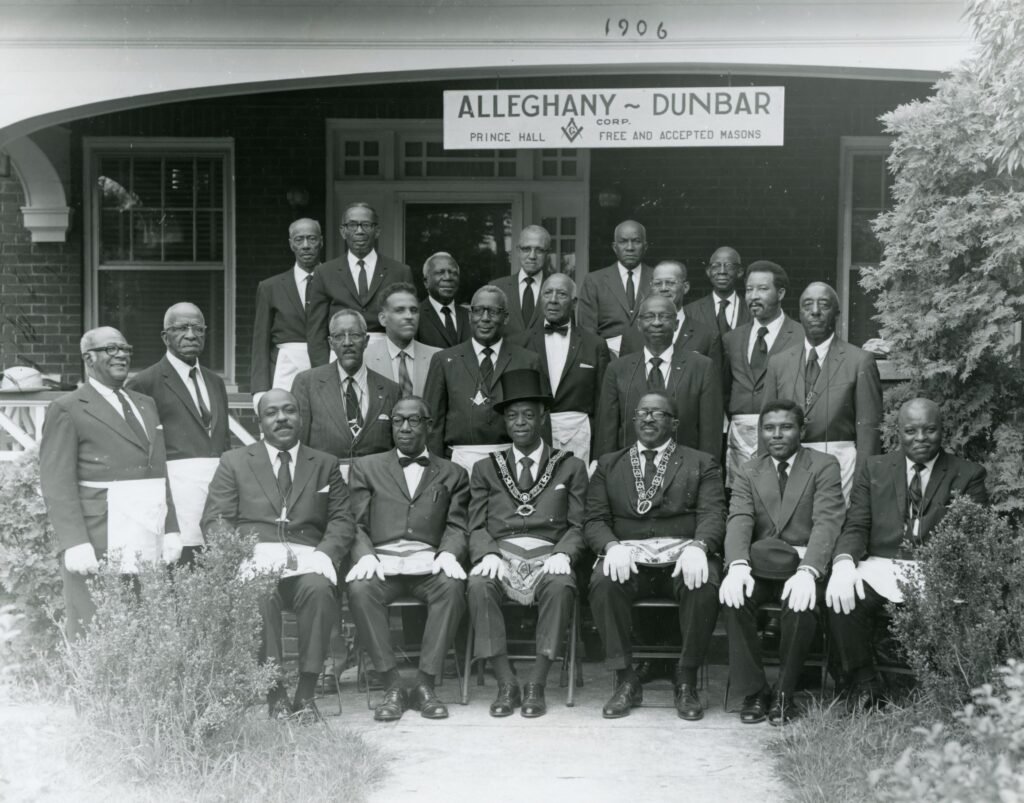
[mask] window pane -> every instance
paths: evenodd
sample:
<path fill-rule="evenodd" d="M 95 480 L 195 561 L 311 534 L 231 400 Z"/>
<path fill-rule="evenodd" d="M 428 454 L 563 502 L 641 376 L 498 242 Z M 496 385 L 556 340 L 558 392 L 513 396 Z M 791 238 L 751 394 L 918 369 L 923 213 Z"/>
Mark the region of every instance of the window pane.
<path fill-rule="evenodd" d="M 861 345 L 868 340 L 879 336 L 879 325 L 871 319 L 876 313 L 874 302 L 875 294 L 868 295 L 859 285 L 859 271 L 855 268 L 850 271 L 849 281 L 850 285 L 848 341 L 857 345 Z"/>
<path fill-rule="evenodd" d="M 877 263 L 881 258 L 881 246 L 876 237 L 871 224 L 878 214 L 876 210 L 866 211 L 854 209 L 852 213 L 851 224 L 851 260 L 853 264 L 862 263 Z"/>
<path fill-rule="evenodd" d="M 131 185 L 130 189 L 138 197 L 140 205 L 148 208 L 159 209 L 162 205 L 161 181 L 162 159 L 158 158 L 137 158 L 133 158 Z"/>
<path fill-rule="evenodd" d="M 363 144 L 363 152 L 364 156 L 375 157 L 379 155 L 379 143 L 376 141 L 365 141 Z"/>
<path fill-rule="evenodd" d="M 876 156 L 859 155 L 854 157 L 853 168 L 852 202 L 854 208 L 861 208 L 865 207 L 880 209 L 883 203 L 883 196 L 884 157 L 880 155 Z"/>
<path fill-rule="evenodd" d="M 201 262 L 222 262 L 224 258 L 223 225 L 223 213 L 219 210 L 197 212 L 195 216 L 195 260 Z"/>
<path fill-rule="evenodd" d="M 360 142 L 356 141 L 346 141 L 344 144 L 344 156 L 360 156 Z"/>
<path fill-rule="evenodd" d="M 171 208 L 187 209 L 193 207 L 193 194 L 194 190 L 193 173 L 193 163 L 192 159 L 182 160 L 169 160 L 164 163 L 164 206 Z"/>

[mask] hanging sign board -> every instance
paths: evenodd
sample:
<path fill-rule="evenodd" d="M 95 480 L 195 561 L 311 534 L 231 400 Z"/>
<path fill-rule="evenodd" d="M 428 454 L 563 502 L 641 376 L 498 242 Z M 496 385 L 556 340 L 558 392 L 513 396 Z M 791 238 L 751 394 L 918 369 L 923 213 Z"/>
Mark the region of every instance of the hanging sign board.
<path fill-rule="evenodd" d="M 594 89 L 580 90 L 551 89 L 444 91 L 444 149 L 699 147 L 783 146 L 784 112 L 784 87 L 750 87 Z"/>

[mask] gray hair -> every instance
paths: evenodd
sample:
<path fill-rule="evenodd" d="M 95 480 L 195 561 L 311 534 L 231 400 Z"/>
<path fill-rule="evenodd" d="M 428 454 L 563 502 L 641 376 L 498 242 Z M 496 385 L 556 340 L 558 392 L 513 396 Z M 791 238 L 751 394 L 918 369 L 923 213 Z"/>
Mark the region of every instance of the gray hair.
<path fill-rule="evenodd" d="M 367 324 L 364 317 L 359 311 L 348 308 L 338 309 L 331 317 L 328 326 L 329 331 L 332 328 L 335 321 L 343 317 L 350 317 L 354 318 L 359 322 L 361 330 L 365 334 L 368 330 Z"/>

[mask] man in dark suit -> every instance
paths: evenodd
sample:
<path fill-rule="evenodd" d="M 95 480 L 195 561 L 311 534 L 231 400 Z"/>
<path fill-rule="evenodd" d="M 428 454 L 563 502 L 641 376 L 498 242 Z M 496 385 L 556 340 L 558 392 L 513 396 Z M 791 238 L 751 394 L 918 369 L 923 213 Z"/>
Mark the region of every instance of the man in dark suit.
<path fill-rule="evenodd" d="M 292 269 L 265 280 L 258 285 L 251 354 L 250 390 L 256 407 L 261 393 L 275 386 L 290 390 L 294 376 L 311 365 L 307 346 L 306 312 L 310 283 L 319 264 L 322 241 L 320 224 L 315 220 L 303 218 L 295 221 L 289 226 L 289 247 L 295 256 L 295 263 Z"/>
<path fill-rule="evenodd" d="M 637 440 L 627 448 L 600 457 L 588 492 L 584 526 L 584 539 L 599 559 L 591 577 L 589 602 L 604 645 L 606 666 L 617 673 L 617 689 L 602 711 L 605 718 L 621 718 L 642 701 L 642 686 L 631 660 L 631 605 L 638 598 L 669 596 L 678 602 L 683 645 L 674 680 L 677 715 L 686 720 L 699 720 L 704 713 L 696 691 L 697 671 L 705 660 L 718 612 L 718 587 L 721 577 L 721 551 L 725 527 L 725 502 L 720 470 L 714 457 L 676 443 L 672 436 L 678 425 L 675 403 L 665 392 L 650 392 L 639 397 L 633 419 Z"/>
<path fill-rule="evenodd" d="M 840 301 L 834 290 L 826 283 L 816 282 L 809 285 L 800 297 L 800 319 L 805 335 L 804 341 L 770 357 L 765 382 L 764 400 L 794 399 L 804 408 L 806 417 L 805 446 L 836 455 L 842 471 L 844 498 L 849 499 L 856 467 L 869 457 L 881 453 L 882 392 L 879 374 L 874 356 L 838 338 L 835 333 Z"/>
<path fill-rule="evenodd" d="M 328 362 L 330 351 L 327 340 L 330 318 L 340 309 L 352 309 L 361 313 L 373 334 L 383 336 L 383 328 L 378 319 L 380 308 L 380 289 L 396 282 L 413 282 L 412 272 L 408 266 L 379 254 L 376 249 L 380 231 L 377 212 L 366 203 L 358 202 L 349 205 L 344 211 L 340 231 L 348 250 L 342 256 L 324 263 L 316 272 L 310 285 L 307 321 L 307 340 L 312 366 L 320 366 Z"/>
<path fill-rule="evenodd" d="M 743 297 L 738 294 L 736 288 L 743 279 L 744 271 L 739 254 L 732 247 L 724 246 L 717 249 L 712 255 L 706 270 L 706 274 L 712 286 L 712 293 L 693 302 L 686 307 L 686 314 L 700 325 L 717 331 L 722 338 L 729 332 L 750 321 L 751 317 Z"/>
<path fill-rule="evenodd" d="M 503 276 L 492 282 L 506 294 L 509 306 L 506 333 L 511 337 L 520 333 L 541 331 L 544 323 L 544 316 L 539 297 L 546 275 L 547 257 L 550 250 L 551 235 L 542 226 L 532 225 L 523 229 L 518 237 L 517 250 L 520 269 L 514 276 Z"/>
<path fill-rule="evenodd" d="M 623 448 L 631 439 L 631 418 L 637 400 L 649 390 L 664 391 L 673 398 L 678 414 L 675 439 L 682 445 L 716 456 L 720 453 L 723 414 L 722 387 L 717 365 L 709 358 L 690 350 L 673 348 L 672 342 L 677 322 L 675 307 L 670 300 L 660 295 L 652 295 L 642 302 L 638 319 L 645 346 L 642 352 L 627 355 L 612 362 L 606 372 L 597 422 L 597 454 L 602 455 Z"/>
<path fill-rule="evenodd" d="M 509 340 L 539 355 L 542 373 L 547 376 L 554 397 L 550 409 L 552 444 L 559 449 L 567 449 L 588 465 L 593 449 L 593 435 L 590 419 L 597 415 L 604 374 L 611 358 L 603 339 L 573 323 L 576 304 L 576 285 L 566 274 L 554 273 L 546 279 L 541 289 L 541 303 L 544 319 L 543 330 L 520 334 Z"/>
<path fill-rule="evenodd" d="M 897 426 L 901 449 L 892 453 L 868 458 L 858 470 L 844 527 L 835 545 L 832 572 L 824 598 L 832 610 L 830 614 L 831 627 L 850 689 L 849 706 L 871 705 L 879 700 L 882 685 L 874 663 L 873 636 L 876 621 L 887 601 L 899 603 L 903 599 L 897 585 L 898 566 L 892 561 L 914 559 L 914 546 L 923 545 L 944 516 L 954 494 L 964 494 L 980 504 L 987 503 L 984 468 L 942 450 L 943 424 L 940 408 L 932 400 L 918 398 L 904 403 L 898 413 Z"/>
<path fill-rule="evenodd" d="M 55 534 L 66 608 L 66 632 L 69 639 L 80 638 L 96 610 L 85 579 L 98 570 L 98 563 L 109 551 L 121 550 L 121 571 L 126 574 L 137 574 L 139 560 L 150 561 L 160 558 L 171 564 L 181 557 L 181 544 L 173 501 L 166 479 L 166 456 L 163 430 L 154 401 L 146 395 L 122 389 L 130 367 L 132 348 L 117 329 L 102 327 L 85 332 L 80 345 L 88 379 L 80 388 L 55 400 L 47 409 L 40 446 L 40 473 L 42 493 Z"/>
<path fill-rule="evenodd" d="M 673 343 L 674 348 L 691 350 L 709 357 L 722 370 L 723 360 L 721 341 L 716 329 L 708 328 L 689 317 L 684 306 L 685 295 L 689 287 L 686 268 L 682 262 L 671 260 L 658 262 L 653 271 L 651 285 L 651 291 L 672 300 L 677 312 L 677 325 L 675 339 Z M 620 356 L 641 351 L 644 346 L 644 340 L 638 326 L 634 324 L 623 337 Z"/>
<path fill-rule="evenodd" d="M 506 295 L 494 285 L 485 285 L 475 292 L 472 302 L 470 324 L 473 336 L 468 342 L 441 351 L 433 356 L 428 373 L 424 397 L 435 418 L 435 426 L 428 438 L 428 446 L 434 454 L 452 456 L 452 460 L 468 469 L 477 457 L 508 442 L 503 418 L 491 406 L 501 399 L 500 377 L 507 371 L 524 368 L 540 370 L 539 356 L 503 338 L 508 313 Z"/>
<path fill-rule="evenodd" d="M 438 252 L 429 257 L 424 264 L 423 272 L 427 295 L 426 303 L 422 305 L 417 339 L 426 345 L 442 349 L 457 345 L 470 338 L 469 313 L 462 305 L 455 303 L 460 281 L 460 269 L 454 258 L 446 252 Z"/>
<path fill-rule="evenodd" d="M 583 280 L 579 295 L 578 322 L 581 327 L 595 332 L 606 340 L 613 355 L 618 356 L 623 335 L 635 323 L 640 302 L 649 294 L 652 268 L 641 263 L 647 247 L 645 227 L 636 221 L 628 220 L 616 226 L 612 248 L 618 260 L 615 264 L 590 273 Z"/>
<path fill-rule="evenodd" d="M 359 312 L 352 310 L 340 310 L 331 317 L 329 339 L 337 359 L 336 364 L 321 365 L 296 376 L 293 391 L 302 412 L 299 433 L 302 442 L 334 455 L 346 463 L 357 457 L 387 451 L 393 447 L 391 428 L 390 411 L 401 395 L 400 387 L 389 379 L 367 368 L 363 359 L 368 340 L 365 322 Z"/>
<path fill-rule="evenodd" d="M 426 440 L 433 423 L 429 410 L 421 398 L 406 397 L 395 404 L 391 418 L 393 438 L 398 449 L 362 458 L 352 466 L 349 484 L 356 523 L 356 538 L 352 551 L 353 566 L 347 577 L 349 602 L 360 640 L 385 683 L 385 695 L 373 714 L 376 721 L 396 721 L 410 705 L 428 719 L 447 718 L 447 707 L 435 694 L 435 678 L 442 672 L 445 656 L 465 609 L 465 572 L 459 563 L 466 558 L 469 481 L 464 469 L 427 451 Z M 428 604 L 416 685 L 409 695 L 402 687 L 389 629 L 387 605 L 402 595 L 412 595 Z"/>
<path fill-rule="evenodd" d="M 286 569 L 274 592 L 263 599 L 261 606 L 263 628 L 260 658 L 280 666 L 282 658 L 282 608 L 294 611 L 298 624 L 299 682 L 291 704 L 281 681 L 268 693 L 268 711 L 274 718 L 293 713 L 320 719 L 313 700 L 316 682 L 328 653 L 331 630 L 337 616 L 335 594 L 337 566 L 347 555 L 355 534 L 348 492 L 333 456 L 299 443 L 300 410 L 292 394 L 275 388 L 262 397 L 258 411 L 262 441 L 224 453 L 211 483 L 202 521 L 203 532 L 209 537 L 220 527 L 236 528 L 243 533 L 255 533 L 258 539 L 252 559 L 257 569 Z"/>
<path fill-rule="evenodd" d="M 719 591 L 728 624 L 730 687 L 743 697 L 739 720 L 749 725 L 767 720 L 778 726 L 800 715 L 792 700 L 799 676 L 817 628 L 816 605 L 824 590 L 823 581 L 845 514 L 838 461 L 832 456 L 800 447 L 804 419 L 802 409 L 789 399 L 767 402 L 761 412 L 759 427 L 767 452 L 742 465 L 735 475 L 726 527 L 725 550 L 727 573 Z M 772 690 L 768 687 L 762 662 L 757 622 L 759 605 L 782 602 L 779 679 Z"/>
<path fill-rule="evenodd" d="M 180 303 L 169 307 L 164 316 L 162 336 L 167 352 L 161 360 L 140 372 L 126 383 L 126 387 L 149 396 L 155 401 L 160 419 L 165 428 L 164 437 L 167 456 L 167 469 L 183 544 L 180 563 L 191 566 L 195 553 L 203 544 L 200 521 L 209 482 L 217 466 L 220 455 L 230 448 L 227 395 L 224 383 L 219 375 L 200 366 L 198 359 L 205 345 L 205 319 L 200 309 L 191 303 Z"/>
<path fill-rule="evenodd" d="M 782 267 L 772 262 L 761 260 L 751 264 L 747 269 L 746 288 L 746 304 L 754 319 L 751 323 L 744 324 L 725 335 L 723 344 L 729 372 L 725 378 L 729 424 L 726 476 L 730 484 L 732 474 L 758 450 L 758 418 L 763 401 L 769 357 L 801 342 L 804 336 L 802 327 L 784 314 L 780 306 L 788 288 L 788 276 Z"/>
<path fill-rule="evenodd" d="M 368 368 L 396 382 L 399 386 L 403 396 L 422 395 L 431 357 L 440 350 L 415 340 L 421 313 L 421 306 L 416 296 L 415 286 L 405 283 L 396 283 L 383 288 L 379 318 L 385 328 L 385 337 L 369 344 L 365 351 L 365 361 Z"/>
<path fill-rule="evenodd" d="M 493 406 L 504 419 L 513 447 L 480 460 L 472 469 L 470 511 L 470 555 L 473 565 L 468 582 L 468 601 L 475 632 L 474 655 L 477 659 L 490 659 L 498 684 L 497 696 L 489 711 L 493 717 L 509 716 L 520 704 L 523 717 L 532 718 L 546 714 L 545 685 L 549 670 L 563 642 L 577 593 L 572 565 L 583 555 L 582 525 L 587 485 L 586 466 L 568 452 L 553 450 L 542 438 L 543 423 L 551 402 L 538 371 L 528 369 L 507 372 L 501 379 L 503 398 Z M 536 600 L 538 611 L 535 639 L 536 655 L 530 678 L 522 690 L 509 662 L 504 617 L 500 606 L 504 597 L 526 605 Z"/>

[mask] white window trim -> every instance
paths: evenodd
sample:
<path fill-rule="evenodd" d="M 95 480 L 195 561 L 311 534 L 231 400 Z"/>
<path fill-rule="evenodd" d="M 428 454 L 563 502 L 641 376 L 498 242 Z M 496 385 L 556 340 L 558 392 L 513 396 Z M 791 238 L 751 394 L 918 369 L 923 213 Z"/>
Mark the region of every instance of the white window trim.
<path fill-rule="evenodd" d="M 235 302 L 236 267 L 235 250 L 235 205 L 234 138 L 150 137 L 83 137 L 83 218 L 84 255 L 83 274 L 83 320 L 86 331 L 98 325 L 98 289 L 97 274 L 99 266 L 98 210 L 102 207 L 98 187 L 94 174 L 95 161 L 98 154 L 107 151 L 133 151 L 139 153 L 158 153 L 170 151 L 206 151 L 224 154 L 227 160 L 224 178 L 226 195 L 224 229 L 224 378 L 230 393 L 237 389 L 235 378 L 236 323 Z M 189 270 L 189 266 L 175 266 L 175 269 Z M 205 269 L 202 265 L 192 269 Z M 154 322 L 155 327 L 162 322 Z"/>

